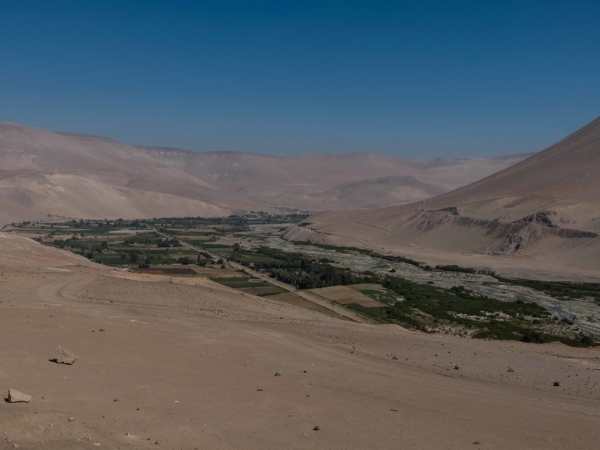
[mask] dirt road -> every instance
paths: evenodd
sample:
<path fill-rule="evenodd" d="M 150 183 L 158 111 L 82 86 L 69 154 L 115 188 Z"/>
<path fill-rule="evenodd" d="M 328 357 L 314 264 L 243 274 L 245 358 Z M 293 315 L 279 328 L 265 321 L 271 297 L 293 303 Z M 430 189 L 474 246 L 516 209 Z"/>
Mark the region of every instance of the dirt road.
<path fill-rule="evenodd" d="M 242 270 L 255 277 L 261 279 L 297 295 L 311 302 L 333 311 L 338 315 L 342 316 L 359 323 L 370 323 L 369 320 L 353 312 L 334 303 L 325 300 L 309 292 L 299 290 L 292 286 L 270 277 L 267 275 L 232 261 L 229 261 L 228 264 L 235 269 Z M 179 239 L 181 245 L 196 251 L 206 253 L 216 260 L 221 259 L 221 257 L 202 248 L 198 247 Z M 174 237 L 154 229 L 153 231 L 159 235 L 168 239 L 172 239 Z"/>

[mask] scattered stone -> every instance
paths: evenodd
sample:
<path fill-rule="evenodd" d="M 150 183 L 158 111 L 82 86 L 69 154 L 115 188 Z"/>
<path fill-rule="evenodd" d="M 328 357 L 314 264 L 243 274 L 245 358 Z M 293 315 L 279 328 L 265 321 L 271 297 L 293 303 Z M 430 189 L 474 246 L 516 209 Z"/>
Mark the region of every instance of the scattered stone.
<path fill-rule="evenodd" d="M 392 358 L 393 360 L 397 360 L 399 359 L 395 356 L 393 356 Z"/>
<path fill-rule="evenodd" d="M 319 431 L 320 429 L 320 427 L 318 426 L 316 426 L 312 429 L 315 431 Z"/>
<path fill-rule="evenodd" d="M 117 398 L 116 398 L 112 401 L 117 402 L 120 400 Z"/>
<path fill-rule="evenodd" d="M 75 422 L 75 418 L 73 417 L 69 417 L 68 420 L 68 422 Z"/>
<path fill-rule="evenodd" d="M 262 388 L 258 388 L 257 390 L 258 392 L 262 392 L 264 390 Z"/>
<path fill-rule="evenodd" d="M 303 373 L 308 373 L 307 370 L 304 370 Z"/>
<path fill-rule="evenodd" d="M 455 370 L 459 370 L 459 366 L 457 365 L 455 365 L 454 368 Z"/>
<path fill-rule="evenodd" d="M 560 382 L 556 381 L 553 383 L 553 386 L 557 386 L 556 387 L 560 386 Z"/>
<path fill-rule="evenodd" d="M 284 373 L 284 371 L 280 371 L 276 372 L 275 376 L 282 376 Z"/>
<path fill-rule="evenodd" d="M 15 443 L 13 444 L 13 448 L 19 448 L 19 445 Z"/>
<path fill-rule="evenodd" d="M 9 403 L 27 403 L 31 402 L 32 398 L 31 396 L 15 390 L 11 388 L 8 392 L 8 396 L 7 398 Z"/>
<path fill-rule="evenodd" d="M 73 365 L 77 359 L 77 357 L 72 353 L 66 350 L 59 346 L 58 349 L 58 354 L 56 359 L 55 360 L 56 363 L 66 364 L 69 365 Z"/>
<path fill-rule="evenodd" d="M 101 329 L 103 328 L 99 329 L 100 332 L 105 332 L 105 329 Z"/>
<path fill-rule="evenodd" d="M 507 372 L 513 373 L 515 371 L 511 368 L 508 368 Z"/>
<path fill-rule="evenodd" d="M 472 443 L 475 445 L 481 445 L 481 442 L 480 441 L 476 441 Z"/>

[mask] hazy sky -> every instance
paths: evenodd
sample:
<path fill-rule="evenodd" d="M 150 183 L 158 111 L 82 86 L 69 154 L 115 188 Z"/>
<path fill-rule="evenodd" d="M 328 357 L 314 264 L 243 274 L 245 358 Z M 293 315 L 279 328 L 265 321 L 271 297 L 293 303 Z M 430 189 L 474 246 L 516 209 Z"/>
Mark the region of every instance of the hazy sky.
<path fill-rule="evenodd" d="M 555 0 L 397 1 L 226 1 L 126 1 L 25 1 L 4 1 L 0 10 L 0 119 L 56 130 L 102 135 L 130 143 L 171 146 L 202 150 L 234 150 L 286 155 L 307 152 L 374 152 L 405 157 L 484 156 L 540 150 L 600 115 L 600 1 Z"/>

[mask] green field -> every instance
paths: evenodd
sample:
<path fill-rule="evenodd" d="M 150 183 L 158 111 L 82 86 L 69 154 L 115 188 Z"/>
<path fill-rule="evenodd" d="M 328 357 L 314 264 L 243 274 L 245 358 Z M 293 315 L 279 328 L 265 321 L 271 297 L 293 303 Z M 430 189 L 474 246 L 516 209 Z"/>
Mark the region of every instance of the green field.
<path fill-rule="evenodd" d="M 365 307 L 358 304 L 354 303 L 344 305 L 349 308 L 366 316 L 373 318 L 377 320 L 385 321 L 387 316 L 387 312 L 385 308 L 375 307 Z"/>
<path fill-rule="evenodd" d="M 119 254 L 94 254 L 94 261 L 102 263 L 108 265 L 129 265 L 134 264 L 129 258 L 122 259 Z"/>
<path fill-rule="evenodd" d="M 82 234 L 86 236 L 91 235 L 104 235 L 119 236 L 110 232 L 116 230 L 113 228 L 107 228 L 101 227 L 103 228 L 80 229 L 76 228 L 64 229 L 55 229 L 57 228 L 49 229 L 44 230 L 49 232 L 49 234 L 62 235 L 72 235 L 74 234 L 78 236 Z M 38 228 L 36 231 L 37 232 L 41 231 Z M 121 236 L 127 236 L 126 234 Z"/>
<path fill-rule="evenodd" d="M 258 262 L 275 262 L 280 261 L 274 258 L 266 256 L 256 255 L 243 254 L 238 258 L 240 262 L 247 262 L 251 263 Z"/>
<path fill-rule="evenodd" d="M 231 250 L 232 248 L 231 246 L 222 244 L 218 244 L 208 243 L 205 241 L 197 241 L 201 243 L 197 244 L 191 244 L 194 245 L 198 245 L 206 249 L 224 249 Z M 185 241 L 191 243 L 193 242 Z"/>
<path fill-rule="evenodd" d="M 218 283 L 235 289 L 248 288 L 262 287 L 266 286 L 270 286 L 270 284 L 266 282 L 262 281 L 258 282 L 249 282 L 250 278 L 246 277 L 236 277 L 232 278 L 209 278 L 213 281 Z"/>

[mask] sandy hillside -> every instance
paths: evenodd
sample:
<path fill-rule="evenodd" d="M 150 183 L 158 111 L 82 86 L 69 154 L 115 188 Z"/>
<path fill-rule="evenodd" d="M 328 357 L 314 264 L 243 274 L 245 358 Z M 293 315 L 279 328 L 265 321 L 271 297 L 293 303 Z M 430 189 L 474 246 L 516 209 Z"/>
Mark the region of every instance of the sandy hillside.
<path fill-rule="evenodd" d="M 68 133 L 57 133 L 7 122 L 0 122 L 0 223 L 46 218 L 52 216 L 75 218 L 141 218 L 175 216 L 222 216 L 236 211 L 255 210 L 273 211 L 270 207 L 300 208 L 309 210 L 348 209 L 406 203 L 427 198 L 445 192 L 503 169 L 523 159 L 525 154 L 486 159 L 404 160 L 367 153 L 361 154 L 331 155 L 307 154 L 286 158 L 236 152 L 195 152 L 176 149 L 130 146 L 108 138 Z"/>
<path fill-rule="evenodd" d="M 155 160 L 136 148 L 109 139 L 90 136 L 56 133 L 6 122 L 0 122 L 0 223 L 43 218 L 49 215 L 69 217 L 100 218 L 143 218 L 160 216 L 218 216 L 230 213 L 234 210 L 265 209 L 260 205 L 222 192 L 197 178 L 185 174 Z"/>
<path fill-rule="evenodd" d="M 403 252 L 430 263 L 445 263 L 494 268 L 512 265 L 516 272 L 519 268 L 540 269 L 558 277 L 571 273 L 592 273 L 597 279 L 600 268 L 600 238 L 600 118 L 551 147 L 509 168 L 470 185 L 430 199 L 404 206 L 344 213 L 319 214 L 311 217 L 304 226 L 295 228 L 288 233 L 287 238 L 367 247 Z"/>
<path fill-rule="evenodd" d="M 380 326 L 336 320 L 315 312 L 236 292 L 202 279 L 185 280 L 130 274 L 95 265 L 74 255 L 39 245 L 25 238 L 1 234 L 0 239 L 0 300 L 2 365 L 0 369 L 0 390 L 16 389 L 33 397 L 31 404 L 0 403 L 0 448 L 43 449 L 125 448 L 212 449 L 363 449 L 367 448 L 462 449 L 467 448 L 594 449 L 599 439 L 600 350 L 574 349 L 563 346 L 481 341 L 408 332 L 397 326 Z M 52 363 L 59 344 L 79 357 L 74 366 Z"/>
<path fill-rule="evenodd" d="M 284 158 L 240 152 L 195 152 L 157 147 L 138 147 L 149 155 L 210 184 L 225 192 L 242 196 L 253 201 L 273 206 L 281 206 L 311 210 L 342 210 L 403 204 L 428 198 L 490 175 L 525 159 L 528 155 L 511 155 L 494 158 L 448 158 L 425 160 L 400 159 L 371 153 L 325 154 L 308 153 Z"/>

